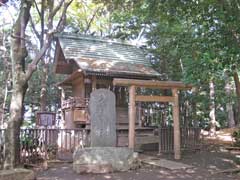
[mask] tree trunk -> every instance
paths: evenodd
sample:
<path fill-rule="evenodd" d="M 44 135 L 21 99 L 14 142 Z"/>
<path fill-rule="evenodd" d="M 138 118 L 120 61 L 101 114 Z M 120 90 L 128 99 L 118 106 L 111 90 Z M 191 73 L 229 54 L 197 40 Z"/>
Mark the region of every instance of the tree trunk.
<path fill-rule="evenodd" d="M 45 60 L 47 55 L 51 55 L 49 53 L 47 54 L 43 57 L 43 69 L 41 83 L 40 101 L 40 111 L 46 111 L 47 101 L 46 102 L 47 96 L 47 87 L 48 71 L 48 67 L 46 61 L 44 61 Z M 41 33 L 39 41 L 40 41 L 40 46 L 42 49 L 44 42 L 44 24 L 45 4 L 45 0 L 42 0 L 41 3 L 41 17 L 40 15 L 41 23 Z M 51 2 L 51 11 L 53 7 L 52 5 L 54 5 Z"/>
<path fill-rule="evenodd" d="M 47 104 L 47 89 L 48 73 L 48 66 L 45 62 L 44 64 L 42 77 L 41 85 L 40 100 L 40 107 L 41 111 L 46 111 L 47 109 L 46 110 Z"/>
<path fill-rule="evenodd" d="M 20 12 L 18 17 L 13 27 L 12 33 L 11 46 L 11 53 L 12 73 L 13 83 L 12 96 L 10 106 L 10 118 L 7 124 L 7 128 L 5 138 L 5 154 L 4 169 L 11 169 L 17 166 L 20 162 L 20 127 L 22 123 L 23 117 L 23 104 L 24 98 L 27 88 L 27 82 L 25 72 L 25 59 L 27 56 L 27 51 L 25 43 L 25 32 L 28 21 L 30 15 L 31 1 L 26 0 L 22 0 L 21 3 Z"/>
<path fill-rule="evenodd" d="M 0 128 L 2 128 L 3 130 L 4 126 L 5 112 L 6 104 L 8 93 L 8 80 L 6 80 L 5 85 L 4 96 L 3 103 L 2 107 L 3 111 L 1 119 L 1 124 Z"/>
<path fill-rule="evenodd" d="M 20 161 L 20 127 L 22 123 L 23 119 L 23 108 L 22 104 L 23 104 L 24 97 L 27 87 L 25 84 L 20 84 L 13 88 L 13 92 L 11 100 L 10 109 L 10 118 L 8 122 L 7 123 L 7 130 L 5 136 L 5 147 L 6 151 L 5 152 L 5 156 L 4 169 L 11 169 L 19 165 Z"/>
<path fill-rule="evenodd" d="M 31 78 L 32 74 L 36 69 L 37 65 L 44 55 L 46 50 L 49 46 L 51 42 L 53 37 L 53 33 L 47 33 L 46 38 L 44 41 L 44 44 L 40 50 L 36 55 L 32 61 L 32 62 L 28 64 L 27 71 L 25 66 L 27 54 L 25 33 L 27 25 L 29 21 L 30 11 L 33 1 L 27 0 L 21 0 L 21 4 L 17 19 L 12 29 L 11 40 L 11 58 L 12 68 L 13 88 L 12 90 L 13 92 L 10 105 L 10 116 L 5 137 L 6 146 L 5 147 L 5 154 L 4 169 L 10 169 L 15 167 L 19 164 L 20 156 L 20 128 L 23 118 L 23 104 L 24 98 L 27 88 L 27 81 Z M 61 15 L 60 20 L 56 28 L 56 32 L 60 32 L 63 28 L 63 25 L 66 19 L 66 12 L 72 0 L 64 4 L 64 0 L 61 0 L 54 10 L 50 13 L 49 17 L 49 24 L 52 24 L 53 19 L 58 11 L 63 6 Z M 48 29 L 52 32 L 52 28 Z M 48 1 L 51 3 L 54 1 Z"/>
<path fill-rule="evenodd" d="M 240 121 L 240 83 L 238 75 L 238 74 L 235 70 L 233 77 L 234 75 L 234 81 L 236 89 L 237 101 L 237 112 L 236 115 L 237 113 L 236 122 L 238 125 Z"/>
<path fill-rule="evenodd" d="M 232 89 L 231 86 L 228 75 L 226 73 L 225 78 L 225 84 L 226 82 L 225 89 L 226 95 L 228 99 L 226 105 L 227 116 L 228 120 L 227 119 L 228 127 L 231 127 L 229 128 L 235 127 L 234 115 L 233 108 L 233 104 L 231 98 Z"/>
<path fill-rule="evenodd" d="M 211 80 L 209 84 L 210 92 L 210 111 L 209 115 L 210 119 L 210 136 L 215 136 L 216 134 L 216 123 L 215 108 L 215 95 L 214 82 Z"/>

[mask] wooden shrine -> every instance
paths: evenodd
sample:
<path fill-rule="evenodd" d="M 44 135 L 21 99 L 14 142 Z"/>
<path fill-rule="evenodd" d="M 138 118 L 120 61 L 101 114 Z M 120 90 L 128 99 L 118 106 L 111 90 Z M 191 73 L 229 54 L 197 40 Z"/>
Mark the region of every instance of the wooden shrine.
<path fill-rule="evenodd" d="M 88 36 L 84 36 L 68 34 L 63 34 L 56 37 L 55 66 L 55 72 L 59 74 L 66 74 L 67 76 L 62 82 L 58 84 L 63 90 L 62 97 L 62 108 L 64 113 L 65 125 L 66 128 L 71 128 L 84 127 L 89 124 L 88 103 L 91 92 L 100 88 L 107 88 L 114 92 L 116 96 L 117 112 L 117 119 L 118 127 L 128 127 L 128 100 L 127 96 L 128 92 L 127 88 L 123 86 L 118 86 L 114 87 L 112 82 L 114 78 L 126 78 L 141 79 L 145 80 L 150 79 L 160 79 L 160 74 L 152 68 L 150 62 L 145 57 L 141 49 L 126 43 L 119 41 L 112 40 Z"/>
<path fill-rule="evenodd" d="M 126 142 L 130 148 L 134 148 L 135 130 L 146 133 L 146 131 L 153 129 L 149 127 L 141 127 L 141 123 L 139 123 L 140 116 L 136 117 L 136 113 L 135 102 L 173 102 L 174 130 L 174 142 L 175 158 L 180 159 L 179 121 L 178 94 L 178 89 L 187 89 L 192 88 L 180 82 L 166 81 L 160 81 L 161 75 L 153 69 L 150 62 L 141 49 L 121 41 L 111 40 L 102 38 L 72 34 L 60 34 L 55 37 L 56 42 L 55 61 L 55 72 L 59 74 L 65 74 L 65 79 L 57 85 L 62 88 L 62 108 L 64 120 L 64 128 L 89 128 L 90 123 L 89 119 L 88 104 L 90 95 L 95 89 L 106 88 L 115 93 L 116 99 L 117 129 L 127 129 L 129 142 Z M 148 88 L 169 89 L 173 92 L 171 96 L 145 96 L 136 94 L 136 88 Z"/>

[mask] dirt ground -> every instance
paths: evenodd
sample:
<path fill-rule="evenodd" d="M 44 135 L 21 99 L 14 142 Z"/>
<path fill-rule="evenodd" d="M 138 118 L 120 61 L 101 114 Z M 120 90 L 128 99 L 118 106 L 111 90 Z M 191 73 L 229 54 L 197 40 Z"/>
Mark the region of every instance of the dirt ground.
<path fill-rule="evenodd" d="M 235 168 L 237 167 L 234 161 L 235 156 L 227 152 L 208 151 L 204 151 L 192 152 L 188 152 L 184 154 L 182 159 L 180 162 L 194 166 L 194 168 L 183 170 L 169 170 L 161 168 L 151 166 L 143 165 L 140 169 L 132 171 L 126 172 L 122 172 L 107 174 L 99 174 L 95 175 L 91 174 L 79 175 L 73 172 L 72 168 L 72 164 L 67 163 L 63 164 L 56 164 L 52 167 L 45 171 L 38 172 L 37 177 L 38 180 L 169 180 L 167 179 L 176 180 L 180 179 L 189 180 L 227 180 L 240 180 L 240 174 L 233 174 L 217 173 L 218 171 L 231 168 Z M 172 159 L 172 155 L 165 156 L 164 158 Z"/>

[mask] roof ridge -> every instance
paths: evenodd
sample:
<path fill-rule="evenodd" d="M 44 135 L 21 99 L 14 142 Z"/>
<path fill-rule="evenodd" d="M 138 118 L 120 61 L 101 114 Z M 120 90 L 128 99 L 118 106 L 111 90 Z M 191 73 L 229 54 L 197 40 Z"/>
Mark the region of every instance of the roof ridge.
<path fill-rule="evenodd" d="M 112 43 L 117 44 L 129 46 L 133 47 L 138 48 L 138 46 L 131 44 L 130 41 L 126 41 L 125 39 L 125 41 L 120 39 L 116 39 L 104 37 L 99 36 L 85 35 L 81 34 L 71 33 L 63 32 L 65 33 L 59 33 L 55 35 L 55 37 L 71 39 L 81 39 L 85 40 L 96 41 L 108 43 Z"/>

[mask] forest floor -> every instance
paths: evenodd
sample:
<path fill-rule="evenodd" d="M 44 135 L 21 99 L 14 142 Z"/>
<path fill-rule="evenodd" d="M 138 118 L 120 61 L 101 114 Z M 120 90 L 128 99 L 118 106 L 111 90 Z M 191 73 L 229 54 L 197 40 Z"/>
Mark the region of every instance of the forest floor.
<path fill-rule="evenodd" d="M 240 168 L 235 162 L 236 157 L 235 156 L 236 153 L 232 153 L 226 150 L 225 147 L 230 145 L 231 141 L 226 142 L 218 138 L 214 139 L 210 139 L 206 138 L 203 146 L 200 151 L 190 152 L 184 152 L 182 156 L 182 160 L 177 161 L 185 164 L 193 166 L 193 168 L 177 170 L 169 170 L 167 169 L 143 164 L 141 168 L 137 170 L 125 172 L 121 172 L 106 174 L 88 174 L 80 175 L 73 172 L 71 163 L 55 164 L 51 166 L 48 170 L 37 172 L 37 178 L 39 180 L 104 180 L 169 180 L 167 179 L 175 180 L 226 180 L 224 179 L 233 180 L 240 180 L 240 173 L 225 173 L 221 172 L 222 170 Z M 173 160 L 173 154 L 165 155 L 158 157 L 161 158 Z M 219 133 L 222 137 L 229 133 L 228 131 Z M 148 152 L 148 155 L 156 156 L 157 152 Z M 229 136 L 227 139 L 229 140 Z"/>

